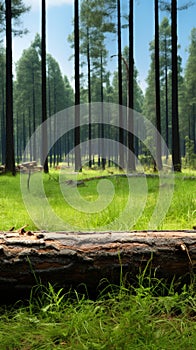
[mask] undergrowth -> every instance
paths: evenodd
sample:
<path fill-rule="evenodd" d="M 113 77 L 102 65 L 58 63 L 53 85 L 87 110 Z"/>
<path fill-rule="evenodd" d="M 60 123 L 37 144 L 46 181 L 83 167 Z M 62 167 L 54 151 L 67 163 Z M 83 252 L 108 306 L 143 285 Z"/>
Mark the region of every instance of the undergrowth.
<path fill-rule="evenodd" d="M 168 286 L 161 280 L 152 275 L 148 275 L 146 269 L 137 278 L 137 284 L 126 286 L 121 278 L 119 286 L 110 284 L 105 281 L 100 281 L 105 287 L 97 298 L 93 300 L 83 294 L 79 294 L 76 290 L 67 292 L 62 289 L 55 288 L 49 282 L 48 286 L 38 285 L 32 289 L 31 295 L 27 305 L 16 305 L 10 309 L 2 307 L 0 323 L 0 349 L 5 350 L 26 350 L 34 349 L 38 350 L 67 349 L 85 349 L 94 350 L 98 349 L 113 350 L 131 349 L 172 350 L 178 349 L 191 350 L 196 348 L 196 305 L 195 284 L 194 277 L 189 285 L 184 284 L 179 291 L 173 280 Z"/>

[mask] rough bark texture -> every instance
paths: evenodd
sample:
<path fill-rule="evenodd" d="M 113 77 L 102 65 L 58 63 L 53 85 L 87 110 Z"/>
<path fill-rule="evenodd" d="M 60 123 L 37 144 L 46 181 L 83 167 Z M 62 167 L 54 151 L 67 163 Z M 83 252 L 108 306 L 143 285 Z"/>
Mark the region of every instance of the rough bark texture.
<path fill-rule="evenodd" d="M 0 232 L 0 292 L 1 298 L 21 295 L 27 292 L 39 281 L 43 283 L 51 282 L 67 289 L 76 288 L 79 284 L 84 283 L 90 292 L 96 292 L 101 279 L 106 278 L 112 283 L 119 283 L 121 270 L 130 282 L 136 275 L 140 269 L 144 268 L 153 254 L 151 265 L 152 270 L 156 269 L 156 276 L 171 280 L 173 276 L 180 277 L 195 270 L 196 264 L 196 231 L 180 231 L 174 232 L 168 231 L 154 232 L 141 232 L 69 233 L 36 233 L 32 234 L 28 232 L 22 235 L 14 232 L 6 233 Z"/>

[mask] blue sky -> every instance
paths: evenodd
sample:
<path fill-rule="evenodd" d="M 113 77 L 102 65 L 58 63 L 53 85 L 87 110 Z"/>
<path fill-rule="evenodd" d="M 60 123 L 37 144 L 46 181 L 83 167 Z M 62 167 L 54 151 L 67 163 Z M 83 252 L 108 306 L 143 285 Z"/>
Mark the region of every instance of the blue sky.
<path fill-rule="evenodd" d="M 74 63 L 68 59 L 72 54 L 72 50 L 67 40 L 68 35 L 73 31 L 72 20 L 73 22 L 73 8 L 74 0 L 46 0 L 47 8 L 47 51 L 58 61 L 63 75 L 67 75 L 72 85 L 74 85 Z M 139 75 L 138 79 L 142 88 L 145 89 L 146 85 L 145 80 L 147 76 L 150 63 L 149 42 L 153 39 L 154 33 L 154 0 L 135 0 L 134 22 L 135 36 L 135 62 Z M 35 36 L 35 33 L 40 33 L 41 13 L 40 8 L 41 0 L 24 0 L 24 3 L 32 7 L 29 13 L 24 15 L 22 19 L 23 26 L 29 30 L 28 34 L 21 38 L 13 38 L 13 58 L 14 64 L 20 57 L 23 50 L 29 47 Z M 178 12 L 178 41 L 181 46 L 179 53 L 182 58 L 182 65 L 185 66 L 188 55 L 187 50 L 189 46 L 191 29 L 196 26 L 195 14 L 196 12 L 196 0 L 194 0 L 195 5 L 187 10 Z M 108 43 L 110 54 L 116 54 L 117 50 L 117 45 L 115 35 L 112 40 Z M 114 58 L 108 60 L 108 67 L 112 71 L 116 68 L 117 60 Z M 124 30 L 122 41 L 123 46 L 128 44 L 128 38 L 126 34 L 126 30 Z M 122 11 L 126 9 L 128 1 L 123 0 Z M 179 6 L 187 2 L 187 0 L 178 0 Z M 166 13 L 160 13 L 160 21 Z"/>

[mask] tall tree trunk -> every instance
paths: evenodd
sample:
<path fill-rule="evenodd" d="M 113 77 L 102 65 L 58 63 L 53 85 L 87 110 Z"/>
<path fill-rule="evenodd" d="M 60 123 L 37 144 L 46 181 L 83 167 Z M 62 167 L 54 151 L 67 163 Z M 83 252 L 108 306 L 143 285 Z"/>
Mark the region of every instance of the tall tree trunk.
<path fill-rule="evenodd" d="M 51 92 L 50 83 L 49 68 L 48 69 L 48 81 L 47 79 L 48 85 L 48 108 L 49 118 L 51 115 Z M 49 135 L 50 141 L 51 143 L 52 137 L 52 125 L 51 125 L 52 123 L 50 118 L 49 131 Z M 53 151 L 51 147 L 49 153 L 50 163 L 50 167 L 52 167 L 52 157 Z"/>
<path fill-rule="evenodd" d="M 32 98 L 32 102 L 33 106 L 32 104 L 33 118 L 33 159 L 36 160 L 36 152 L 37 154 L 36 145 L 36 140 L 35 136 L 36 124 L 36 118 L 35 101 L 35 79 L 34 68 L 32 65 L 32 83 L 33 87 Z"/>
<path fill-rule="evenodd" d="M 31 110 L 29 105 L 28 121 L 28 134 L 30 140 L 31 137 Z M 33 158 L 32 155 L 33 153 L 32 140 L 30 142 L 30 150 L 29 148 L 30 154 L 30 160 L 31 162 Z"/>
<path fill-rule="evenodd" d="M 101 79 L 101 101 L 102 105 L 101 109 L 101 146 L 102 164 L 102 169 L 105 170 L 106 161 L 105 154 L 105 147 L 104 136 L 105 138 L 104 131 L 104 111 L 103 104 L 104 100 L 103 83 L 103 53 L 101 50 L 101 63 L 100 67 L 101 69 L 100 73 Z"/>
<path fill-rule="evenodd" d="M 119 107 L 119 167 L 121 170 L 124 166 L 124 160 L 123 147 L 124 135 L 123 126 L 122 105 L 122 52 L 121 33 L 121 7 L 120 0 L 117 0 L 117 17 L 118 37 L 118 81 Z"/>
<path fill-rule="evenodd" d="M 23 116 L 22 121 L 23 123 L 22 128 L 22 132 L 23 148 L 23 152 L 25 152 L 24 161 L 27 161 L 28 153 L 27 155 L 25 151 L 26 145 L 26 127 L 25 123 L 26 125 L 25 120 L 25 112 L 23 112 Z"/>
<path fill-rule="evenodd" d="M 4 71 L 3 69 L 2 78 L 3 76 L 2 85 L 2 92 L 1 96 L 2 102 L 2 111 L 1 128 L 1 144 L 2 160 L 2 164 L 5 164 L 5 148 L 6 150 L 5 144 L 6 140 L 5 139 L 5 101 L 4 84 Z"/>
<path fill-rule="evenodd" d="M 18 165 L 20 161 L 19 154 L 19 141 L 20 143 L 19 139 L 20 141 L 19 130 L 19 115 L 17 111 L 16 116 L 16 160 Z"/>
<path fill-rule="evenodd" d="M 89 123 L 88 127 L 89 127 L 88 131 L 89 145 L 89 166 L 91 169 L 92 163 L 92 143 L 91 141 L 92 137 L 92 133 L 91 116 L 91 79 L 91 67 L 90 50 L 90 46 L 89 41 L 90 43 L 89 33 L 89 29 L 87 26 L 87 56 L 88 74 L 88 94 L 89 112 Z"/>
<path fill-rule="evenodd" d="M 166 116 L 165 124 L 166 142 L 167 147 L 166 154 L 166 159 L 168 159 L 169 140 L 169 120 L 168 103 L 168 81 L 167 62 L 167 41 L 165 36 L 165 104 L 166 112 L 165 110 Z"/>
<path fill-rule="evenodd" d="M 128 157 L 127 170 L 130 171 L 134 171 L 136 170 L 135 161 L 135 157 L 134 152 L 135 154 L 134 145 L 134 114 L 133 116 L 134 110 L 133 112 L 134 106 L 134 53 L 133 49 L 134 45 L 134 35 L 133 18 L 134 14 L 133 7 L 133 0 L 130 0 L 129 5 L 129 66 L 128 87 L 128 130 L 130 130 L 130 132 L 128 132 Z"/>
<path fill-rule="evenodd" d="M 12 69 L 12 19 L 11 0 L 5 0 L 6 8 L 6 159 L 5 163 L 6 171 L 11 172 L 15 176 L 15 163 L 14 146 L 13 113 L 13 92 Z"/>
<path fill-rule="evenodd" d="M 74 132 L 75 136 L 75 140 L 74 144 L 75 148 L 75 171 L 80 171 L 81 169 L 81 164 L 80 143 L 80 92 L 80 71 L 79 67 L 80 61 L 79 37 L 79 0 L 75 0 L 74 7 L 75 16 L 74 17 L 74 35 L 75 57 L 75 130 Z"/>
<path fill-rule="evenodd" d="M 160 102 L 160 73 L 159 52 L 159 6 L 158 4 L 159 0 L 155 0 L 154 4 L 155 14 L 155 86 L 156 106 L 156 127 L 157 131 L 156 136 L 156 150 L 157 162 L 156 166 L 158 170 L 162 170 L 161 147 L 161 123 Z"/>
<path fill-rule="evenodd" d="M 53 110 L 53 114 L 56 114 L 57 112 L 57 83 L 54 74 L 53 83 L 53 98 L 54 106 L 53 104 L 54 109 Z M 56 140 L 54 147 L 54 154 L 55 152 L 54 159 L 54 167 L 55 165 L 58 166 L 59 164 L 59 139 Z M 56 118 L 55 122 L 54 135 L 55 140 L 57 138 L 58 126 L 58 120 Z"/>
<path fill-rule="evenodd" d="M 181 166 L 180 143 L 179 131 L 178 108 L 178 71 L 177 48 L 177 0 L 172 0 L 171 14 L 172 22 L 172 162 L 173 160 L 174 171 L 180 172 L 181 170 Z"/>
<path fill-rule="evenodd" d="M 46 97 L 46 1 L 42 0 L 42 39 L 41 43 L 42 61 L 42 123 L 44 123 L 47 119 Z M 48 163 L 47 150 L 48 146 L 47 133 L 47 126 L 46 123 L 42 129 L 42 164 L 44 168 L 44 172 L 48 174 Z"/>

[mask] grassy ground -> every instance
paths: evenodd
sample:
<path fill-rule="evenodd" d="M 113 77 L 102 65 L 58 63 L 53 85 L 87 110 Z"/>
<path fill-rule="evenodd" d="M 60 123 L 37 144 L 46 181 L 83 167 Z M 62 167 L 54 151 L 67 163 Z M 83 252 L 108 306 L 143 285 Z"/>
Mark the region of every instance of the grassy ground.
<path fill-rule="evenodd" d="M 185 286 L 178 292 L 172 284 L 168 289 L 160 281 L 143 273 L 138 278 L 137 286 L 125 287 L 121 281 L 120 286 L 109 286 L 97 300 L 91 300 L 72 291 L 64 295 L 62 290 L 56 290 L 49 284 L 47 288 L 42 286 L 35 287 L 29 302 L 24 304 L 20 303 L 11 307 L 0 307 L 0 350 L 30 350 L 77 349 L 94 350 L 98 349 L 113 350 L 191 350 L 196 348 L 196 297 L 194 280 L 189 287 Z M 49 202 L 56 213 L 72 225 L 76 225 L 80 228 L 98 229 L 100 222 L 104 225 L 118 216 L 126 205 L 127 195 L 129 191 L 138 205 L 145 204 L 140 218 L 132 228 L 137 229 L 147 229 L 149 220 L 155 207 L 159 188 L 159 178 L 147 178 L 147 195 L 141 191 L 142 179 L 138 179 L 136 184 L 134 179 L 130 179 L 130 190 L 126 178 L 115 177 L 111 178 L 115 191 L 115 195 L 109 206 L 103 212 L 90 214 L 77 211 L 65 202 L 59 184 L 59 173 L 54 171 L 49 176 L 44 174 L 44 187 Z M 191 229 L 196 223 L 196 193 L 195 179 L 186 179 L 194 174 L 175 175 L 175 184 L 172 202 L 166 217 L 159 226 L 160 229 Z M 2 175 L 0 179 L 0 230 L 7 230 L 13 226 L 17 229 L 28 223 L 31 230 L 37 229 L 26 211 L 21 195 L 19 174 L 15 177 Z M 97 187 L 99 180 L 95 179 L 84 183 L 84 187 L 79 187 L 79 191 L 82 198 L 92 203 L 98 199 Z M 108 175 L 108 172 L 89 172 L 85 171 L 79 175 L 80 179 L 104 175 Z M 30 183 L 30 193 L 37 180 L 37 175 L 33 174 Z M 127 222 L 117 226 L 116 229 L 129 229 Z M 74 177 L 70 174 L 66 178 Z"/>
<path fill-rule="evenodd" d="M 71 197 L 75 197 L 76 189 L 65 185 L 65 180 L 72 177 L 75 181 L 75 176 L 70 174 L 60 178 L 61 187 L 59 183 L 59 172 L 52 171 L 49 175 L 44 175 L 44 186 L 46 195 L 50 205 L 56 214 L 66 222 L 71 227 L 81 230 L 98 230 L 102 227 L 112 228 L 116 230 L 127 230 L 134 229 L 139 230 L 148 229 L 148 224 L 156 205 L 159 188 L 159 178 L 148 178 L 147 181 L 142 178 L 131 178 L 128 183 L 127 178 L 115 176 L 109 178 L 114 188 L 114 196 L 110 199 L 110 192 L 106 190 L 103 194 L 103 199 L 109 202 L 106 206 L 104 210 L 98 210 L 92 213 L 88 213 L 88 208 L 96 208 L 95 201 L 99 200 L 98 187 L 100 180 L 96 179 L 85 182 L 84 186 L 78 188 L 80 197 L 79 200 L 75 199 L 76 204 L 80 203 L 80 199 L 85 200 L 82 210 L 69 205 L 65 200 L 63 196 L 62 191 L 66 193 L 68 187 L 72 190 Z M 159 224 L 158 229 L 192 229 L 196 224 L 196 190 L 195 179 L 188 178 L 187 174 L 175 175 L 174 193 L 171 204 L 168 212 L 163 221 Z M 29 224 L 29 229 L 34 230 L 38 229 L 29 216 L 22 200 L 20 184 L 20 177 L 18 174 L 16 177 L 0 175 L 0 189 L 1 193 L 0 204 L 0 230 L 7 230 L 11 227 L 19 228 L 25 224 Z M 84 171 L 79 175 L 79 179 L 83 179 L 98 176 L 109 175 L 107 171 L 103 172 Z M 32 188 L 37 186 L 38 174 L 32 174 L 30 182 L 30 196 L 33 192 Z M 126 208 L 129 192 L 130 194 L 130 209 L 126 210 L 124 215 L 121 220 L 117 220 Z M 34 208 L 39 203 L 36 199 Z M 103 202 L 102 200 L 98 203 L 102 206 Z M 26 187 L 27 175 L 24 182 Z M 167 194 L 167 187 L 164 192 Z M 83 212 L 83 208 L 87 211 Z"/>
<path fill-rule="evenodd" d="M 40 285 L 40 297 L 30 299 L 29 305 L 12 308 L 11 310 L 1 309 L 2 315 L 0 319 L 0 349 L 5 350 L 30 350 L 77 349 L 94 350 L 98 349 L 113 350 L 178 350 L 192 350 L 196 348 L 196 297 L 192 283 L 189 287 L 183 287 L 180 293 L 174 291 L 173 285 L 168 289 L 158 280 L 140 275 L 138 286 L 134 288 L 125 288 L 122 283 L 120 287 L 108 285 L 108 289 L 95 301 L 80 296 L 75 292 L 64 295 L 62 290 L 56 291 L 50 284 L 47 289 Z"/>

